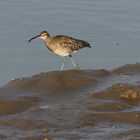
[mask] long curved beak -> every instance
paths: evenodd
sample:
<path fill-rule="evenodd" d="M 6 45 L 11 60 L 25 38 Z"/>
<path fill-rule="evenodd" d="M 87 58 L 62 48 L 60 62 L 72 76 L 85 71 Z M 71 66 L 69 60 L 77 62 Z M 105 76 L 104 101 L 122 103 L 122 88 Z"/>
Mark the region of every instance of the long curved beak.
<path fill-rule="evenodd" d="M 32 37 L 28 42 L 32 41 L 32 40 L 37 38 L 41 36 L 39 35 Z"/>

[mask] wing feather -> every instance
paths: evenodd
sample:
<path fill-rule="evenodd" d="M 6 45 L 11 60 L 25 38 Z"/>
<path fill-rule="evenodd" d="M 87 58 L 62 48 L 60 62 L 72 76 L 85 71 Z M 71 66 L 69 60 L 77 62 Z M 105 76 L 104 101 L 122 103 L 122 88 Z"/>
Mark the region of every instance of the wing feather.
<path fill-rule="evenodd" d="M 65 48 L 70 49 L 74 51 L 79 49 L 87 47 L 91 47 L 89 43 L 83 40 L 81 40 L 70 37 L 62 35 L 57 35 L 59 36 L 55 36 L 53 39 L 53 41 L 56 41 L 54 42 L 60 45 L 60 46 Z"/>

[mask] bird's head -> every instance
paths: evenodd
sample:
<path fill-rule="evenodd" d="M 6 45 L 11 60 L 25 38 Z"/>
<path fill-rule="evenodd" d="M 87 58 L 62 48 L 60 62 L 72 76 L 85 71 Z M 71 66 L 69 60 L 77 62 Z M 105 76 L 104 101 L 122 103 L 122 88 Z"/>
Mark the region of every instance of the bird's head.
<path fill-rule="evenodd" d="M 28 42 L 32 41 L 33 39 L 40 38 L 44 40 L 47 40 L 50 36 L 48 32 L 46 31 L 42 31 L 39 35 L 32 37 Z"/>

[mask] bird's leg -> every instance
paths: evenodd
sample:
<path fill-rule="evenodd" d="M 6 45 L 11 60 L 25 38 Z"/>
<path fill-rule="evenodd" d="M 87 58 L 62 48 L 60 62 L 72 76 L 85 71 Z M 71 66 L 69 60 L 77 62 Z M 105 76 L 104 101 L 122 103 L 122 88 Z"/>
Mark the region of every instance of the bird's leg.
<path fill-rule="evenodd" d="M 78 65 L 76 65 L 72 57 L 72 55 L 69 55 L 70 58 L 73 65 L 74 69 L 79 70 L 79 69 Z"/>
<path fill-rule="evenodd" d="M 66 57 L 64 57 L 64 60 L 61 67 L 61 72 L 63 69 L 66 61 Z"/>

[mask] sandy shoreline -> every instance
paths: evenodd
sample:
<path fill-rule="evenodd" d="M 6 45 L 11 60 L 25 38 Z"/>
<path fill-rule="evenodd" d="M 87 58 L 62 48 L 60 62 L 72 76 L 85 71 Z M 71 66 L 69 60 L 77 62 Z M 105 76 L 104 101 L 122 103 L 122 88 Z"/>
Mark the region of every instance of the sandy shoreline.
<path fill-rule="evenodd" d="M 27 78 L 21 78 L 11 81 L 0 89 L 0 139 L 5 140 L 14 140 L 18 139 L 27 140 L 45 140 L 49 139 L 56 140 L 94 140 L 92 139 L 101 140 L 107 140 L 111 139 L 115 140 L 124 139 L 130 140 L 140 138 L 140 113 L 139 109 L 140 97 L 140 64 L 129 64 L 109 71 L 104 69 L 94 70 L 84 70 L 76 71 L 72 70 L 64 71 L 58 71 L 43 73 Z"/>

